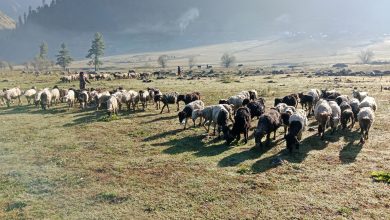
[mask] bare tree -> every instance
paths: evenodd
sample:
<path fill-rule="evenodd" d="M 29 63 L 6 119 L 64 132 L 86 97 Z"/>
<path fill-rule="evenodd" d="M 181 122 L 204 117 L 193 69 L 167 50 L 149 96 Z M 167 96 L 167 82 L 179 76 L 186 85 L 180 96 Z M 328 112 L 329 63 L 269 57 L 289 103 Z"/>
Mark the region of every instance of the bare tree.
<path fill-rule="evenodd" d="M 235 56 L 231 55 L 227 53 L 224 53 L 221 58 L 221 63 L 223 67 L 227 68 L 231 66 L 235 63 L 236 59 Z"/>
<path fill-rule="evenodd" d="M 196 64 L 196 60 L 195 56 L 191 56 L 190 58 L 189 56 L 188 62 L 189 68 L 192 69 Z"/>
<path fill-rule="evenodd" d="M 168 59 L 169 58 L 168 55 L 163 55 L 159 56 L 157 61 L 159 65 L 163 68 L 166 68 L 167 67 Z"/>
<path fill-rule="evenodd" d="M 372 59 L 373 59 L 374 55 L 373 51 L 369 50 L 369 49 L 365 50 L 362 50 L 360 54 L 358 56 L 360 60 L 363 64 L 367 64 L 371 63 Z"/>

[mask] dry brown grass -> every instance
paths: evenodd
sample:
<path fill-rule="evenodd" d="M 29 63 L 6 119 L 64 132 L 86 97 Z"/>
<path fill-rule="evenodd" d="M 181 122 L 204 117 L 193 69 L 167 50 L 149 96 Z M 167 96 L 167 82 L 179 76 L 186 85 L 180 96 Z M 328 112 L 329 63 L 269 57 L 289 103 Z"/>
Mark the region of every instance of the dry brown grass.
<path fill-rule="evenodd" d="M 232 219 L 386 219 L 389 215 L 389 184 L 372 182 L 370 172 L 376 170 L 390 170 L 389 132 L 390 122 L 387 117 L 389 109 L 389 91 L 379 92 L 380 84 L 389 85 L 390 77 L 378 78 L 344 77 L 336 88 L 347 95 L 355 86 L 367 91 L 378 100 L 379 108 L 369 141 L 363 146 L 359 145 L 359 137 L 356 126 L 352 131 L 340 131 L 334 135 L 327 134 L 324 142 L 312 132 L 305 132 L 300 152 L 290 155 L 284 153 L 285 145 L 282 139 L 282 128 L 278 134 L 277 140 L 270 148 L 262 150 L 255 148 L 253 139 L 246 145 L 241 143 L 227 147 L 224 142 L 205 135 L 204 129 L 198 128 L 183 131 L 177 120 L 175 111 L 161 115 L 152 106 L 145 112 L 121 113 L 121 121 L 100 122 L 103 112 L 73 110 L 67 111 L 65 105 L 59 105 L 46 112 L 24 105 L 20 107 L 0 108 L 0 219 L 18 218 L 35 219 L 143 219 L 147 218 L 186 219 L 201 218 Z M 308 78 L 296 74 L 291 77 L 277 76 L 271 78 L 277 83 L 268 83 L 264 76 L 238 78 L 239 82 L 224 83 L 219 79 L 183 80 L 169 79 L 146 84 L 136 80 L 93 82 L 91 86 L 110 88 L 122 86 L 136 90 L 150 86 L 155 86 L 166 92 L 175 90 L 181 92 L 200 91 L 207 105 L 246 89 L 256 89 L 263 92 L 269 107 L 273 102 L 273 98 L 299 91 L 306 91 L 310 88 L 332 88 L 336 85 L 330 77 Z M 6 73 L 0 77 L 9 81 L 0 81 L 0 88 L 18 85 L 25 89 L 35 85 L 40 88 L 56 85 L 59 76 L 41 76 L 37 78 L 16 73 Z M 272 166 L 269 161 L 278 156 L 286 161 L 282 166 Z M 68 87 L 72 85 L 60 84 L 60 87 Z M 311 118 L 312 127 L 316 125 Z M 353 82 L 347 84 L 347 78 Z"/>

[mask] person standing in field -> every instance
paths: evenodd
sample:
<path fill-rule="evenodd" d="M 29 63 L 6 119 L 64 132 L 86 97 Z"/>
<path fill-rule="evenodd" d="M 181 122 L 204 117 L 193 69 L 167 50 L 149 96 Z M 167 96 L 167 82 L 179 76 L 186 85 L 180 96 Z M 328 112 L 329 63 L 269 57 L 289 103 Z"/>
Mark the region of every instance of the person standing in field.
<path fill-rule="evenodd" d="M 178 76 L 181 77 L 182 76 L 181 73 L 181 68 L 182 67 L 178 66 Z"/>
<path fill-rule="evenodd" d="M 84 74 L 84 72 L 80 72 L 80 90 L 85 90 L 86 84 L 87 83 L 91 84 L 90 83 L 90 82 Z"/>

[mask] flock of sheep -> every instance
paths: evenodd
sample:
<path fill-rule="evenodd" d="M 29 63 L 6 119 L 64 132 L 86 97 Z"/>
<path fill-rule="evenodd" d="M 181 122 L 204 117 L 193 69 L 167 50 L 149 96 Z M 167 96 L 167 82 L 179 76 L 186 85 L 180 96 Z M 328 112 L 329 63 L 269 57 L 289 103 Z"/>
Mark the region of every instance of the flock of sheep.
<path fill-rule="evenodd" d="M 364 92 L 353 91 L 351 98 L 336 91 L 332 91 L 312 89 L 306 93 L 291 94 L 281 98 L 276 98 L 273 107 L 266 111 L 265 100 L 259 96 L 255 90 L 243 91 L 226 99 L 220 100 L 217 105 L 205 106 L 198 91 L 187 94 L 180 94 L 176 92 L 162 93 L 159 89 L 153 88 L 137 91 L 131 90 L 127 91 L 121 87 L 112 91 L 104 91 L 93 89 L 83 91 L 74 89 L 63 90 L 55 86 L 51 89 L 47 88 L 37 91 L 35 87 L 23 92 L 18 88 L 0 90 L 0 104 L 10 106 L 16 99 L 21 105 L 21 97 L 25 96 L 29 104 L 34 104 L 44 110 L 62 102 L 67 104 L 69 108 L 75 107 L 75 103 L 79 103 L 82 110 L 90 106 L 95 106 L 97 110 L 106 108 L 108 115 L 117 114 L 122 110 L 122 106 L 126 105 L 128 111 L 139 109 L 141 105 L 144 111 L 150 103 L 154 103 L 155 107 L 163 113 L 165 106 L 170 113 L 169 105 L 177 105 L 177 111 L 180 110 L 179 102 L 185 102 L 185 106 L 178 114 L 179 122 L 183 124 L 186 130 L 188 119 L 192 119 L 194 127 L 197 119 L 200 118 L 199 126 L 204 126 L 208 133 L 212 124 L 216 135 L 216 129 L 220 138 L 222 132 L 224 140 L 229 144 L 235 140 L 240 140 L 240 135 L 244 134 L 245 143 L 247 143 L 252 120 L 258 118 L 258 124 L 254 132 L 256 145 L 262 147 L 262 140 L 266 135 L 266 144 L 270 144 L 272 132 L 274 141 L 278 128 L 283 126 L 287 148 L 291 153 L 294 148 L 298 149 L 302 136 L 308 125 L 308 118 L 313 114 L 318 123 L 318 135 L 323 139 L 327 128 L 330 127 L 332 133 L 336 132 L 340 125 L 342 129 L 353 128 L 356 120 L 359 122 L 362 144 L 367 140 L 370 128 L 374 122 L 377 105 L 375 99 Z M 302 109 L 297 109 L 300 102 Z"/>

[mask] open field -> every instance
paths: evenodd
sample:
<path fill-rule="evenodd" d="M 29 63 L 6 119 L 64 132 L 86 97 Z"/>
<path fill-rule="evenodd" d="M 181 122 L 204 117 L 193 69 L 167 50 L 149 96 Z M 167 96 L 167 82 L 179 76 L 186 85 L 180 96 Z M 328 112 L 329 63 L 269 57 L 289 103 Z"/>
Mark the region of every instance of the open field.
<path fill-rule="evenodd" d="M 105 115 L 105 111 L 71 109 L 69 112 L 63 103 L 45 112 L 27 105 L 23 97 L 23 106 L 0 107 L 0 219 L 194 219 L 198 218 L 211 219 L 387 219 L 390 215 L 390 192 L 388 184 L 371 181 L 370 172 L 380 170 L 390 171 L 390 121 L 387 116 L 390 109 L 389 91 L 380 92 L 380 85 L 389 86 L 390 77 L 340 77 L 342 81 L 336 84 L 331 77 L 308 77 L 293 73 L 290 78 L 285 75 L 239 77 L 232 74 L 224 84 L 219 78 L 203 78 L 199 80 L 178 80 L 171 78 L 146 84 L 138 80 L 124 80 L 92 82 L 91 87 L 115 88 L 120 87 L 137 90 L 155 86 L 163 92 L 175 91 L 182 92 L 200 91 L 206 105 L 215 104 L 218 100 L 248 89 L 256 89 L 267 102 L 267 107 L 271 106 L 274 98 L 313 88 L 335 88 L 344 94 L 351 94 L 354 86 L 366 91 L 377 100 L 379 107 L 369 141 L 363 147 L 359 143 L 358 125 L 351 131 L 339 131 L 334 135 L 327 134 L 324 142 L 314 132 L 305 131 L 299 153 L 289 154 L 285 152 L 285 144 L 282 138 L 282 127 L 278 132 L 277 140 L 268 149 L 256 149 L 253 137 L 245 146 L 242 141 L 235 145 L 228 146 L 222 141 L 206 135 L 203 128 L 193 128 L 183 131 L 173 105 L 170 113 L 159 114 L 151 105 L 145 112 L 120 113 L 120 120 L 105 122 L 99 120 Z M 69 84 L 58 84 L 59 75 L 37 77 L 18 73 L 2 73 L 0 83 L 0 88 L 17 86 L 26 89 L 34 85 L 40 88 L 57 84 L 62 88 L 78 86 L 77 82 Z M 278 156 L 287 162 L 279 166 L 274 166 L 269 162 Z M 312 117 L 309 126 L 317 126 Z M 257 119 L 251 125 L 257 126 Z"/>

